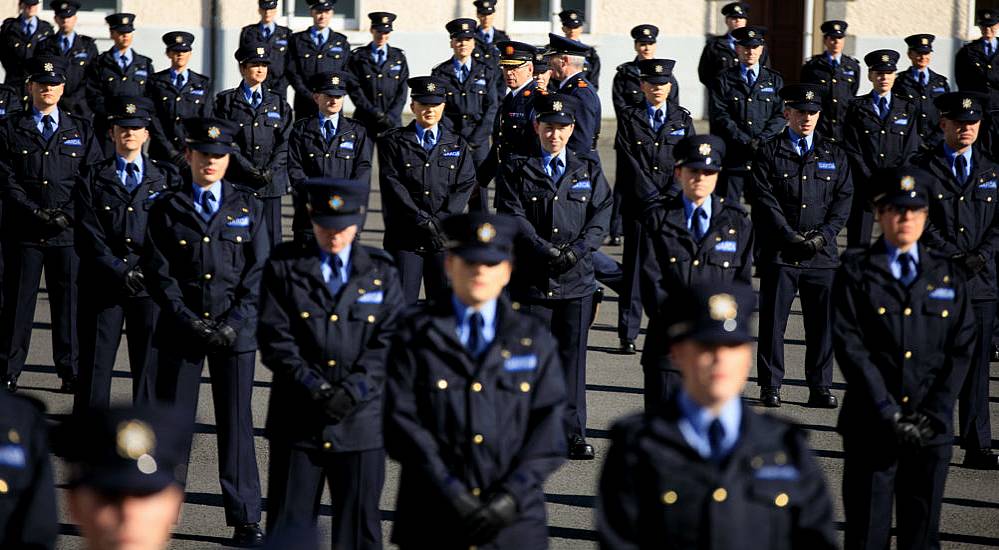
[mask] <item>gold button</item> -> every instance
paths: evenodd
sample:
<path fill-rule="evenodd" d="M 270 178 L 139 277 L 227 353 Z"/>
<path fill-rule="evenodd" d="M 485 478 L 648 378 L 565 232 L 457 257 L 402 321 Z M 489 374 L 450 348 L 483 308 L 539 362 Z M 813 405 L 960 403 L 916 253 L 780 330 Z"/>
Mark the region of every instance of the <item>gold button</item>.
<path fill-rule="evenodd" d="M 520 344 L 523 346 L 527 347 L 532 345 L 533 341 L 531 338 L 525 337 L 520 340 Z"/>
<path fill-rule="evenodd" d="M 879 315 L 884 315 L 886 312 L 886 308 L 883 307 L 879 307 L 878 310 Z"/>
<path fill-rule="evenodd" d="M 675 491 L 670 490 L 664 493 L 662 497 L 662 501 L 664 504 L 671 505 L 677 502 L 678 496 Z"/>
<path fill-rule="evenodd" d="M 676 257 L 671 257 L 670 259 L 670 263 L 676 263 L 677 259 Z"/>
<path fill-rule="evenodd" d="M 774 501 L 775 505 L 779 507 L 784 507 L 788 504 L 789 498 L 786 493 L 779 493 L 776 497 Z"/>
<path fill-rule="evenodd" d="M 484 440 L 484 436 L 481 434 L 475 434 L 473 438 L 473 442 L 477 445 L 483 444 Z"/>
<path fill-rule="evenodd" d="M 524 393 L 526 393 L 530 391 L 531 387 L 530 383 L 526 382 L 522 382 L 520 385 L 520 390 Z"/>
<path fill-rule="evenodd" d="M 945 309 L 941 313 L 941 317 L 943 318 L 947 318 L 949 315 L 949 311 Z"/>
<path fill-rule="evenodd" d="M 241 243 L 243 239 L 242 236 L 237 236 L 236 235 L 235 240 L 237 243 Z"/>
<path fill-rule="evenodd" d="M 331 367 L 335 367 L 336 365 L 336 361 L 331 359 L 327 361 L 327 366 Z"/>
<path fill-rule="evenodd" d="M 376 319 L 374 315 L 369 315 L 367 318 L 367 322 L 370 323 L 374 323 Z"/>
<path fill-rule="evenodd" d="M 722 263 L 724 268 L 728 268 L 730 266 L 730 262 L 726 261 Z"/>
<path fill-rule="evenodd" d="M 473 496 L 477 497 L 481 495 L 481 489 L 477 487 L 473 488 L 472 488 L 471 492 Z"/>
<path fill-rule="evenodd" d="M 909 396 L 903 396 L 902 399 L 902 403 L 908 403 L 909 399 Z"/>
<path fill-rule="evenodd" d="M 471 385 L 471 389 L 472 391 L 477 393 L 482 391 L 483 387 L 481 383 L 477 382 L 476 382 Z"/>
<path fill-rule="evenodd" d="M 323 449 L 328 450 L 332 448 L 332 443 L 328 441 L 325 441 L 323 444 Z"/>
<path fill-rule="evenodd" d="M 358 294 L 361 295 L 365 294 L 366 292 L 366 290 L 362 288 L 359 288 L 358 290 Z"/>
<path fill-rule="evenodd" d="M 787 460 L 787 455 L 783 452 L 777 452 L 774 456 L 774 462 L 778 465 L 782 465 L 786 464 Z"/>
<path fill-rule="evenodd" d="M 206 318 L 210 318 L 211 316 L 210 312 L 203 312 L 203 317 Z"/>
<path fill-rule="evenodd" d="M 210 237 L 206 236 L 204 236 L 202 240 L 204 243 L 208 243 L 211 241 Z"/>
<path fill-rule="evenodd" d="M 722 488 L 717 488 L 712 494 L 713 500 L 719 503 L 724 502 L 727 498 L 727 493 L 726 489 Z"/>
<path fill-rule="evenodd" d="M 204 274 L 204 279 L 207 280 L 211 280 L 212 278 L 212 274 L 208 273 Z"/>
<path fill-rule="evenodd" d="M 382 285 L 382 281 L 379 279 L 375 279 L 374 278 L 373 283 L 376 286 L 380 286 Z"/>
<path fill-rule="evenodd" d="M 698 266 L 700 264 L 699 260 L 694 260 L 692 264 L 695 266 Z"/>
<path fill-rule="evenodd" d="M 310 313 L 308 311 L 304 311 L 300 313 L 300 317 L 303 319 L 307 319 L 310 317 Z"/>
<path fill-rule="evenodd" d="M 188 244 L 186 240 L 182 239 L 180 240 L 179 241 L 179 245 L 184 246 L 185 246 Z"/>
<path fill-rule="evenodd" d="M 8 493 L 9 489 L 8 483 L 4 479 L 0 479 L 0 494 L 4 494 Z"/>
<path fill-rule="evenodd" d="M 906 316 L 910 316 L 912 313 L 912 309 L 907 307 L 903 310 L 903 314 Z"/>
<path fill-rule="evenodd" d="M 340 317 L 336 314 L 333 314 L 329 316 L 329 320 L 332 322 L 337 322 L 339 318 Z"/>
<path fill-rule="evenodd" d="M 764 459 L 760 456 L 755 456 L 751 461 L 751 467 L 755 469 L 757 469 L 761 468 L 764 464 Z"/>
<path fill-rule="evenodd" d="M 19 434 L 16 429 L 10 429 L 8 432 L 8 438 L 10 442 L 15 444 L 20 443 L 21 439 Z"/>
<path fill-rule="evenodd" d="M 447 389 L 448 385 L 448 384 L 447 380 L 443 379 L 439 379 L 441 380 L 438 380 L 437 385 L 438 389 L 442 390 Z"/>
<path fill-rule="evenodd" d="M 911 351 L 906 351 L 904 354 L 904 358 L 906 359 L 910 359 L 912 356 L 913 355 Z"/>
<path fill-rule="evenodd" d="M 134 212 L 134 208 L 130 206 L 128 208 L 127 206 L 127 211 L 130 212 Z"/>
<path fill-rule="evenodd" d="M 501 356 L 505 359 L 507 359 L 511 357 L 511 352 L 508 350 L 504 350 L 506 349 L 502 350 L 501 351 Z"/>

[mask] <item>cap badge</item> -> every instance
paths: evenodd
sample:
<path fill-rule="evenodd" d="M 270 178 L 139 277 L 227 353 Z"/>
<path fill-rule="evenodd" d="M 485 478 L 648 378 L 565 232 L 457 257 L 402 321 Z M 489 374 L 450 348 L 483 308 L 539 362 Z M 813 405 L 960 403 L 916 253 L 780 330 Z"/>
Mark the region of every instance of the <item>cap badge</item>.
<path fill-rule="evenodd" d="M 435 91 L 437 87 L 435 83 L 431 82 L 426 85 L 426 91 L 429 92 L 433 92 Z"/>
<path fill-rule="evenodd" d="M 983 14 L 985 19 L 990 19 L 991 17 L 991 13 L 987 12 L 986 12 Z"/>
<path fill-rule="evenodd" d="M 221 134 L 221 130 L 216 126 L 208 127 L 207 134 L 208 138 L 213 139 L 213 140 L 219 138 Z"/>
<path fill-rule="evenodd" d="M 833 27 L 834 31 L 838 31 L 837 32 L 841 30 L 841 26 L 837 23 L 838 24 L 834 24 Z"/>
<path fill-rule="evenodd" d="M 544 61 L 544 54 L 540 53 L 536 53 L 534 57 L 535 62 L 539 62 L 539 63 Z"/>
<path fill-rule="evenodd" d="M 756 35 L 755 31 L 751 30 L 750 29 L 747 33 L 747 36 L 750 38 L 754 38 Z"/>
<path fill-rule="evenodd" d="M 485 243 L 489 243 L 495 237 L 497 233 L 493 225 L 485 223 L 477 228 L 476 235 L 480 242 Z"/>
<path fill-rule="evenodd" d="M 915 184 L 915 179 L 911 176 L 904 176 L 900 181 L 900 186 L 901 190 L 906 191 L 913 191 Z"/>
<path fill-rule="evenodd" d="M 137 110 L 136 105 L 132 104 L 126 104 L 125 109 L 126 113 L 131 114 L 135 114 L 136 110 Z"/>
<path fill-rule="evenodd" d="M 964 98 L 962 101 L 962 108 L 967 109 L 971 109 L 973 103 L 971 99 L 969 98 Z"/>
<path fill-rule="evenodd" d="M 54 64 L 50 62 L 48 62 L 43 65 L 43 70 L 46 72 L 54 72 Z"/>
<path fill-rule="evenodd" d="M 265 48 L 263 47 L 257 47 L 256 50 L 257 55 L 261 56 L 265 54 Z"/>
<path fill-rule="evenodd" d="M 656 65 L 654 69 L 656 73 L 661 73 L 665 70 L 664 69 L 662 65 Z"/>
<path fill-rule="evenodd" d="M 121 23 L 124 25 L 128 25 L 130 20 L 130 18 L 128 17 L 122 17 L 121 19 Z"/>
<path fill-rule="evenodd" d="M 890 62 L 890 56 L 886 54 L 881 56 L 881 61 L 885 63 L 886 63 Z"/>
<path fill-rule="evenodd" d="M 469 28 L 469 27 L 468 23 L 461 23 L 461 30 L 468 30 Z"/>
<path fill-rule="evenodd" d="M 815 96 L 814 92 L 810 90 L 805 92 L 805 99 L 809 101 L 813 100 Z"/>
<path fill-rule="evenodd" d="M 331 78 L 331 84 L 334 85 L 340 85 L 341 80 L 339 76 L 335 75 L 334 74 Z"/>
<path fill-rule="evenodd" d="M 738 312 L 738 307 L 734 297 L 726 293 L 722 293 L 711 296 L 708 301 L 709 311 L 710 315 L 713 320 L 723 322 L 723 329 L 730 333 L 735 330 L 737 323 L 735 322 Z"/>
<path fill-rule="evenodd" d="M 515 51 L 515 48 L 511 45 L 507 45 L 509 46 L 506 46 L 504 51 L 505 55 L 513 55 Z"/>
<path fill-rule="evenodd" d="M 117 452 L 121 457 L 136 460 L 142 456 L 147 454 L 155 447 L 155 435 L 151 428 L 143 422 L 138 420 L 131 420 L 119 424 L 117 430 L 116 438 Z"/>
<path fill-rule="evenodd" d="M 384 16 L 381 18 L 381 22 L 384 24 L 388 24 L 389 22 L 389 18 L 388 16 Z"/>
<path fill-rule="evenodd" d="M 929 43 L 929 39 L 925 37 L 921 38 L 921 44 L 926 45 L 930 44 Z"/>
<path fill-rule="evenodd" d="M 574 21 L 578 19 L 578 15 L 574 12 L 569 14 L 569 18 Z"/>
<path fill-rule="evenodd" d="M 344 206 L 344 200 L 338 195 L 333 195 L 331 199 L 330 199 L 328 203 L 330 207 L 334 210 L 338 210 Z"/>
<path fill-rule="evenodd" d="M 712 149 L 711 143 L 703 143 L 699 146 L 698 151 L 701 155 L 706 157 L 710 156 Z"/>
<path fill-rule="evenodd" d="M 175 37 L 175 42 L 179 44 L 183 42 L 183 36 L 179 35 L 178 35 L 176 36 Z"/>
<path fill-rule="evenodd" d="M 67 3 L 63 3 L 60 5 L 60 9 L 62 10 L 66 10 L 69 7 Z"/>
<path fill-rule="evenodd" d="M 743 12 L 743 10 L 741 6 L 737 5 L 735 7 L 734 5 L 733 11 L 738 14 L 744 13 Z"/>
<path fill-rule="evenodd" d="M 561 112 L 563 109 L 563 103 L 560 101 L 554 101 L 552 105 L 553 110 L 557 112 Z"/>
<path fill-rule="evenodd" d="M 648 28 L 643 28 L 642 30 L 642 34 L 646 36 L 650 36 L 651 34 L 651 30 Z"/>

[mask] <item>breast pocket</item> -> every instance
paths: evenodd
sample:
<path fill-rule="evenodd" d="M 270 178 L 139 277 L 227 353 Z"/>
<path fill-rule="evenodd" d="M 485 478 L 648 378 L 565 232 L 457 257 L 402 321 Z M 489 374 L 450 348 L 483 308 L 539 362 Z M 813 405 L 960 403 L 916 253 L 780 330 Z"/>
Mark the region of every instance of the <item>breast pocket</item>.
<path fill-rule="evenodd" d="M 801 496 L 796 489 L 798 483 L 788 480 L 753 480 L 746 488 L 747 517 L 750 525 L 754 526 L 753 530 L 754 536 L 760 541 L 761 547 L 776 549 L 789 548 L 791 524 L 793 509 L 798 508 L 804 503 L 798 502 Z"/>
<path fill-rule="evenodd" d="M 335 153 L 337 158 L 350 159 L 354 157 L 359 146 L 356 135 L 352 133 L 350 134 L 346 134 L 339 139 Z"/>
<path fill-rule="evenodd" d="M 990 204 L 996 202 L 997 198 L 997 183 L 995 179 L 990 179 L 992 180 L 979 181 L 974 191 L 974 199 L 979 202 Z"/>
<path fill-rule="evenodd" d="M 222 242 L 225 250 L 225 254 L 229 259 L 231 265 L 230 269 L 241 269 L 244 259 L 244 251 L 243 246 L 252 242 L 252 235 L 250 226 L 232 226 L 228 225 L 220 232 L 220 239 Z M 243 223 L 238 220 L 226 222 L 229 223 Z"/>

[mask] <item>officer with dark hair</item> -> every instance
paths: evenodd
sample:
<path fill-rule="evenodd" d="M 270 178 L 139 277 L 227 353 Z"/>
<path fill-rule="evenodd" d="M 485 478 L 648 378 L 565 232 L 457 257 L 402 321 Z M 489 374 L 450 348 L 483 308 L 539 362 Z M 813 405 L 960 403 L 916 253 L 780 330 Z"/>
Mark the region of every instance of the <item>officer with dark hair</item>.
<path fill-rule="evenodd" d="M 382 434 L 382 416 L 386 361 L 396 317 L 404 305 L 401 284 L 389 254 L 360 244 L 357 238 L 367 212 L 368 182 L 323 177 L 306 179 L 303 184 L 316 241 L 288 243 L 275 248 L 265 269 L 261 286 L 259 340 L 263 364 L 274 372 L 266 430 L 270 446 L 267 532 L 273 536 L 315 525 L 324 481 L 329 485 L 336 514 L 333 520 L 333 547 L 340 549 L 382 549 L 379 503 L 384 478 L 385 458 Z"/>
<path fill-rule="evenodd" d="M 843 53 L 848 26 L 847 22 L 839 20 L 831 20 L 823 23 L 820 27 L 823 34 L 824 51 L 810 58 L 802 68 L 801 82 L 818 85 L 822 93 L 822 115 L 819 120 L 818 132 L 826 139 L 833 142 L 841 142 L 843 138 L 843 126 L 847 109 L 859 90 L 861 70 L 858 60 Z"/>
<path fill-rule="evenodd" d="M 562 421 L 566 395 L 557 347 L 547 327 L 535 317 L 519 312 L 503 292 L 513 269 L 513 248 L 519 222 L 506 216 L 478 212 L 453 216 L 443 222 L 448 244 L 446 267 L 453 291 L 442 300 L 422 305 L 401 319 L 387 362 L 385 441 L 389 455 L 400 463 L 402 470 L 392 540 L 403 549 L 425 548 L 430 535 L 435 548 L 456 549 L 474 546 L 507 550 L 547 548 L 548 533 L 543 486 L 547 478 L 563 463 L 565 451 Z"/>
<path fill-rule="evenodd" d="M 286 96 L 289 83 L 287 73 L 290 43 L 292 32 L 288 27 L 278 25 L 275 21 L 278 15 L 278 0 L 258 0 L 258 12 L 260 16 L 260 21 L 243 27 L 240 32 L 239 47 L 264 45 L 268 50 L 271 63 L 269 67 L 267 79 L 264 84 L 268 89 L 283 98 Z M 341 55 L 341 59 L 345 59 L 346 55 Z M 337 59 L 334 54 L 333 60 Z"/>
<path fill-rule="evenodd" d="M 650 24 L 642 24 L 631 29 L 631 35 L 633 39 L 636 56 L 634 60 L 619 65 L 613 81 L 613 90 L 612 99 L 615 111 L 618 117 L 625 108 L 641 106 L 645 97 L 641 88 L 641 80 L 638 65 L 639 61 L 656 58 L 657 40 L 660 31 L 658 27 Z M 679 106 L 679 85 L 672 71 L 671 65 L 669 79 L 671 86 L 668 99 L 671 105 Z"/>
<path fill-rule="evenodd" d="M 81 3 L 75 0 L 52 0 L 49 4 L 55 15 L 54 19 L 58 27 L 54 33 L 37 45 L 36 55 L 50 55 L 63 56 L 67 58 L 66 89 L 60 107 L 69 112 L 89 120 L 92 114 L 86 98 L 86 73 L 89 67 L 98 57 L 99 53 L 94 38 L 76 32 L 77 12 L 81 7 Z"/>
<path fill-rule="evenodd" d="M 976 23 L 981 33 L 981 37 L 964 45 L 956 54 L 954 68 L 956 82 L 959 90 L 964 92 L 973 91 L 984 93 L 989 96 L 989 105 L 999 106 L 999 58 L 995 55 L 999 50 L 999 10 L 988 7 L 978 9 L 976 16 Z"/>
<path fill-rule="evenodd" d="M 591 51 L 590 47 L 575 40 L 549 33 L 549 43 L 547 49 L 553 53 L 550 63 L 554 79 L 558 81 L 558 93 L 575 98 L 576 104 L 573 113 L 575 121 L 575 128 L 570 137 L 569 148 L 579 156 L 590 158 L 599 163 L 599 156 L 597 145 L 600 133 L 601 117 L 601 104 L 595 88 L 586 76 L 583 62 L 587 51 Z"/>
<path fill-rule="evenodd" d="M 892 510 L 895 502 L 897 548 L 940 548 L 939 523 L 943 492 L 952 451 L 954 405 L 975 349 L 977 307 L 973 305 L 973 286 L 968 284 L 963 267 L 920 239 L 927 224 L 931 198 L 940 188 L 933 175 L 912 166 L 876 171 L 872 198 L 883 236 L 867 249 L 849 249 L 844 255 L 833 286 L 833 336 L 837 362 L 848 385 L 837 427 L 844 444 L 843 498 L 846 517 L 845 548 L 888 548 L 892 537 Z"/>
<path fill-rule="evenodd" d="M 496 68 L 500 57 L 497 45 L 502 42 L 511 40 L 507 33 L 494 26 L 496 7 L 496 2 L 492 0 L 474 0 L 473 4 L 476 8 L 476 16 L 478 23 L 475 29 L 476 50 L 481 54 L 484 61 Z"/>
<path fill-rule="evenodd" d="M 407 60 L 403 50 L 390 46 L 388 42 L 397 15 L 387 12 L 373 12 L 368 14 L 372 39 L 370 43 L 352 50 L 345 70 L 352 76 L 348 86 L 351 99 L 355 106 L 354 117 L 366 127 L 373 137 L 387 130 L 401 126 L 401 114 L 407 98 L 407 84 L 410 74 Z"/>
<path fill-rule="evenodd" d="M 731 2 L 723 6 L 721 10 L 727 30 L 726 34 L 719 36 L 709 36 L 702 51 L 697 68 L 699 81 L 710 91 L 715 84 L 716 79 L 720 73 L 729 68 L 737 66 L 740 61 L 736 51 L 737 40 L 732 32 L 747 25 L 750 6 L 747 2 Z M 766 51 L 761 54 L 760 65 L 766 65 Z"/>
<path fill-rule="evenodd" d="M 939 126 L 940 117 L 938 109 L 934 105 L 934 100 L 941 95 L 950 92 L 950 86 L 947 78 L 929 68 L 935 36 L 931 34 L 915 34 L 904 38 L 908 47 L 907 55 L 912 64 L 908 69 L 899 72 L 892 90 L 907 98 L 917 105 L 918 119 L 917 129 L 925 149 L 932 149 L 942 141 L 943 134 Z"/>
<path fill-rule="evenodd" d="M 19 0 L 17 5 L 20 13 L 15 17 L 5 19 L 0 27 L 0 61 L 5 72 L 5 78 L 4 83 L 12 86 L 20 91 L 30 75 L 28 61 L 37 54 L 40 43 L 54 34 L 52 25 L 38 17 L 40 0 Z"/>
<path fill-rule="evenodd" d="M 316 114 L 316 107 L 308 86 L 309 79 L 316 74 L 344 70 L 350 56 L 350 44 L 346 36 L 330 28 L 335 0 L 310 1 L 310 14 L 314 24 L 308 29 L 294 33 L 289 40 L 287 56 L 287 68 L 285 74 L 295 93 L 294 112 L 297 120 L 311 117 Z M 277 94 L 284 100 L 284 91 L 278 90 Z M 275 38 L 275 45 L 281 47 Z"/>
<path fill-rule="evenodd" d="M 575 9 L 562 10 L 558 15 L 561 23 L 561 29 L 566 40 L 581 43 L 581 39 L 585 22 L 585 15 L 582 11 Z M 599 87 L 599 81 L 601 65 L 600 59 L 595 48 L 586 46 L 587 50 L 582 52 L 584 59 L 582 71 L 587 82 L 592 85 L 595 93 Z M 558 78 L 559 82 L 564 79 Z"/>
<path fill-rule="evenodd" d="M 752 363 L 751 317 L 756 299 L 749 284 L 713 282 L 699 285 L 670 297 L 674 320 L 649 338 L 667 339 L 673 361 L 682 374 L 682 387 L 675 397 L 655 412 L 630 416 L 617 422 L 611 431 L 611 445 L 599 482 L 596 518 L 600 547 L 609 550 L 649 550 L 666 547 L 687 550 L 706 548 L 784 548 L 828 550 L 838 549 L 838 538 L 833 526 L 834 510 L 821 471 L 805 441 L 805 430 L 782 419 L 754 412 L 740 397 Z"/>

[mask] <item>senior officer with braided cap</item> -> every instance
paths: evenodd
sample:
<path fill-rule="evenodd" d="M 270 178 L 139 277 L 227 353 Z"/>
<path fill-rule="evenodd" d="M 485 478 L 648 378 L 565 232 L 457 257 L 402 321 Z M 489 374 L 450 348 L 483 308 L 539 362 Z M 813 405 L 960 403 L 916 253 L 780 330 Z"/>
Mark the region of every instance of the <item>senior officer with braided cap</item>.
<path fill-rule="evenodd" d="M 573 111 L 575 122 L 575 128 L 570 138 L 568 148 L 582 157 L 587 157 L 599 162 L 599 154 L 597 150 L 601 121 L 601 105 L 595 89 L 585 75 L 583 62 L 589 47 L 575 40 L 549 34 L 549 43 L 547 49 L 553 53 L 550 62 L 554 80 L 559 81 L 558 92 L 564 95 L 572 97 L 576 100 L 576 106 Z"/>

